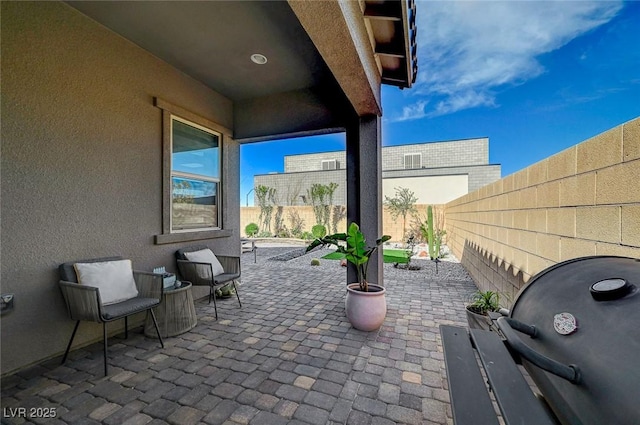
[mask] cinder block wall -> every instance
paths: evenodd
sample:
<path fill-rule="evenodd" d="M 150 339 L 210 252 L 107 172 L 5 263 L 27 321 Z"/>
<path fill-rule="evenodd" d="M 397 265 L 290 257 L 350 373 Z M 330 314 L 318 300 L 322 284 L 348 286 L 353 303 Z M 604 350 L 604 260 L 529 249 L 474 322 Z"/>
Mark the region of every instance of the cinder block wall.
<path fill-rule="evenodd" d="M 592 255 L 616 255 L 640 258 L 640 118 L 636 118 L 511 175 L 448 203 L 445 208 L 448 245 L 473 276 L 479 288 L 485 290 L 496 290 L 506 294 L 512 300 L 517 292 L 535 274 L 556 263 L 573 258 Z"/>

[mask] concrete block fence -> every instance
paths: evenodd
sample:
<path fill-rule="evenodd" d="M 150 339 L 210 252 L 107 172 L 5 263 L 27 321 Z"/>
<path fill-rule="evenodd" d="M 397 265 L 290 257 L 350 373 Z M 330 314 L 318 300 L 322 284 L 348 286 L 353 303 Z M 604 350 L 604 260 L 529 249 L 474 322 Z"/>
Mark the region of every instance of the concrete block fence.
<path fill-rule="evenodd" d="M 469 271 L 480 288 L 500 291 L 513 297 L 535 274 L 556 263 L 573 258 L 594 255 L 616 255 L 640 258 L 640 118 L 637 118 L 576 145 L 520 171 L 446 204 L 445 209 L 446 225 L 449 247 Z"/>

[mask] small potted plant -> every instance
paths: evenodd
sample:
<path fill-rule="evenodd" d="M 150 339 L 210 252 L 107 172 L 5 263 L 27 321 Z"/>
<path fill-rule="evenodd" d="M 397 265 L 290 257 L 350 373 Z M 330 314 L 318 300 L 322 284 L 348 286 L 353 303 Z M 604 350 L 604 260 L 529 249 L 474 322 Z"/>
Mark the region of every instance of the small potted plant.
<path fill-rule="evenodd" d="M 489 312 L 498 312 L 500 309 L 500 295 L 498 292 L 490 291 L 478 291 L 471 296 L 471 302 L 466 307 L 467 319 L 470 328 L 489 330 L 492 328 L 492 321 L 489 316 Z"/>
<path fill-rule="evenodd" d="M 347 261 L 355 265 L 358 276 L 358 283 L 347 284 L 347 294 L 345 302 L 345 306 L 347 317 L 352 325 L 357 329 L 365 331 L 371 331 L 379 328 L 382 324 L 386 315 L 386 301 L 385 297 L 386 291 L 383 286 L 367 282 L 366 275 L 369 260 L 381 244 L 392 238 L 387 234 L 376 240 L 375 246 L 367 246 L 365 238 L 357 224 L 352 222 L 349 226 L 347 233 L 338 233 L 315 239 L 307 248 L 307 252 L 319 246 L 334 245 L 339 253 L 343 254 Z"/>

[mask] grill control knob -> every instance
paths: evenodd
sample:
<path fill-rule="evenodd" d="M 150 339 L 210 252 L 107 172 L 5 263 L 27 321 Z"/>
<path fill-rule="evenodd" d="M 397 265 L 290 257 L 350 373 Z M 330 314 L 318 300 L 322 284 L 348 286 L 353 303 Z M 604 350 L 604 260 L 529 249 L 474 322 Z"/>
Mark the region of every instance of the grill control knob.
<path fill-rule="evenodd" d="M 632 287 L 626 280 L 619 278 L 610 278 L 612 279 L 607 279 L 594 283 L 590 288 L 590 292 L 593 298 L 597 301 L 606 301 L 613 300 L 624 297 L 626 295 L 630 292 Z"/>

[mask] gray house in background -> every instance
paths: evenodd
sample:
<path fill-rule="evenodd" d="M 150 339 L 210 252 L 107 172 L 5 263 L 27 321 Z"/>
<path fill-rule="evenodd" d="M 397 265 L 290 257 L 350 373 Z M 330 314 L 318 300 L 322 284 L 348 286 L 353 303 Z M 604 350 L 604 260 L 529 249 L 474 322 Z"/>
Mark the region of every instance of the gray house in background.
<path fill-rule="evenodd" d="M 415 193 L 419 204 L 444 204 L 501 178 L 501 166 L 497 164 L 489 164 L 489 138 L 476 138 L 472 139 L 391 146 L 382 148 L 382 196 L 394 196 L 396 187 L 408 188 Z M 319 153 L 284 156 L 284 173 L 273 173 L 254 176 L 254 186 L 262 185 L 275 188 L 279 205 L 303 205 L 309 202 L 308 191 L 313 184 L 325 184 L 335 183 L 339 185 L 334 193 L 333 204 L 346 205 L 346 157 L 345 150 Z M 254 202 L 257 206 L 257 200 L 254 195 Z"/>

